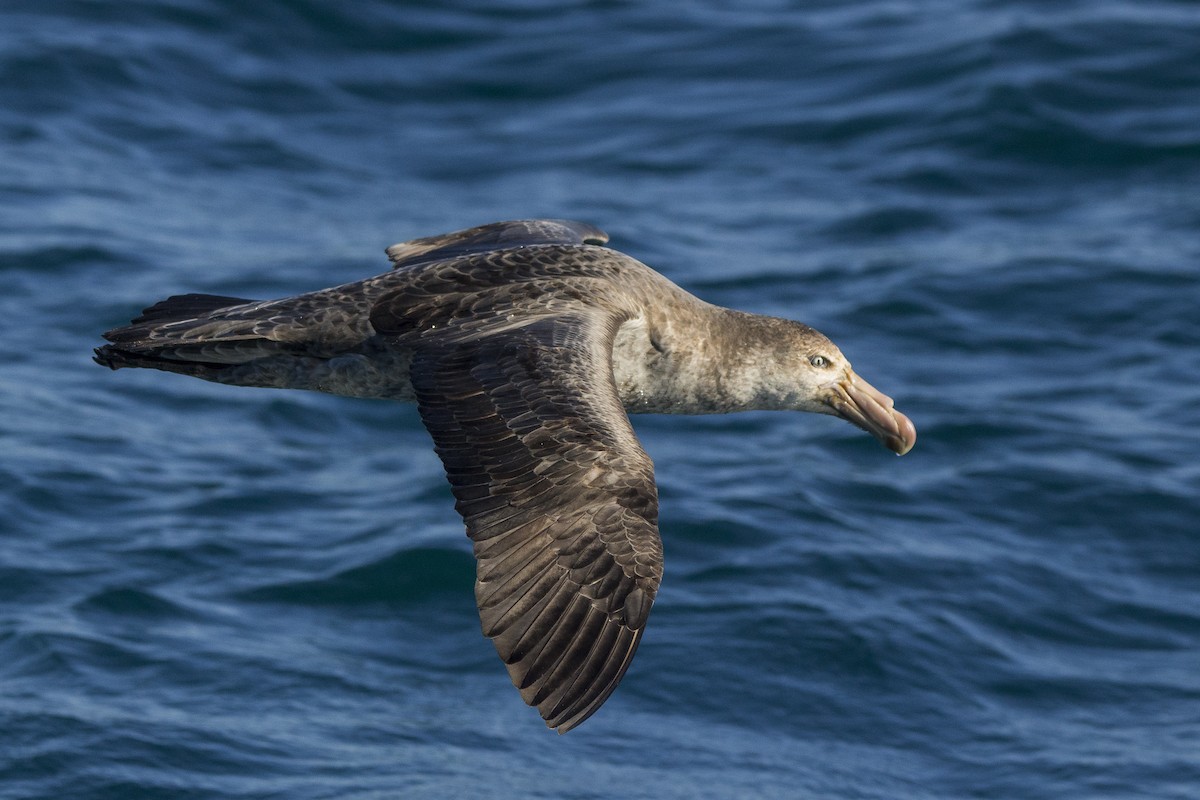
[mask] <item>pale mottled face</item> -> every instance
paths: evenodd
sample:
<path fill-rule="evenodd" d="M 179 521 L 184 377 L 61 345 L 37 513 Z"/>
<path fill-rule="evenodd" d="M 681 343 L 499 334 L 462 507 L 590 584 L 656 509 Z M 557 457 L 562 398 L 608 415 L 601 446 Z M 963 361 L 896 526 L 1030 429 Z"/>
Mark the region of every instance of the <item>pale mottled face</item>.
<path fill-rule="evenodd" d="M 798 410 L 835 415 L 847 420 L 878 438 L 887 448 L 900 455 L 908 452 L 916 442 L 916 428 L 906 416 L 895 410 L 892 399 L 876 389 L 856 374 L 841 350 L 820 332 L 795 323 L 781 359 L 787 365 L 786 372 L 776 374 L 777 388 L 782 389 L 780 397 L 784 407 Z"/>
<path fill-rule="evenodd" d="M 831 386 L 844 378 L 852 370 L 849 362 L 837 346 L 825 336 L 812 329 L 806 329 L 798 339 L 790 356 L 792 377 L 798 386 L 797 403 L 799 409 L 819 413 L 833 413 L 825 398 Z"/>

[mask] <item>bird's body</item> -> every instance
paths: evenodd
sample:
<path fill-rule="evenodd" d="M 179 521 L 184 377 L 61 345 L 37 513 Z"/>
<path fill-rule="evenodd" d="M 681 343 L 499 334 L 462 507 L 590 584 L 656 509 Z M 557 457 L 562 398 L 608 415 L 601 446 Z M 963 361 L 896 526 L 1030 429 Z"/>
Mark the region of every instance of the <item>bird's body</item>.
<path fill-rule="evenodd" d="M 837 414 L 869 430 L 899 454 L 911 448 L 916 432 L 886 397 L 855 376 L 836 347 L 821 334 L 797 322 L 733 311 L 704 303 L 644 265 L 607 247 L 605 233 L 581 223 L 532 220 L 489 225 L 392 246 L 392 271 L 355 283 L 268 302 L 196 294 L 173 297 L 147 309 L 128 326 L 109 331 L 95 359 L 106 367 L 153 367 L 233 385 L 308 389 L 350 396 L 415 401 L 441 456 L 478 559 L 476 591 L 484 633 L 492 639 L 526 702 L 537 707 L 548 724 L 563 733 L 589 717 L 618 685 L 638 645 L 663 572 L 653 468 L 629 424 L 627 413 L 718 413 L 754 409 L 793 409 Z"/>

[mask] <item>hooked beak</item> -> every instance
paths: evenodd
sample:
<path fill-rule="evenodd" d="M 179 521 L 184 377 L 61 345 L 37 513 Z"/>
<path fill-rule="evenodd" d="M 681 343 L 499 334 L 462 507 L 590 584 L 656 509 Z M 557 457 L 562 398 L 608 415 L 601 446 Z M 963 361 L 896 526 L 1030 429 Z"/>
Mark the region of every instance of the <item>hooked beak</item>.
<path fill-rule="evenodd" d="M 912 449 L 916 440 L 915 427 L 909 418 L 894 409 L 894 400 L 873 387 L 850 369 L 843 379 L 831 385 L 831 392 L 826 401 L 837 415 L 875 436 L 890 450 L 899 455 L 904 455 Z"/>

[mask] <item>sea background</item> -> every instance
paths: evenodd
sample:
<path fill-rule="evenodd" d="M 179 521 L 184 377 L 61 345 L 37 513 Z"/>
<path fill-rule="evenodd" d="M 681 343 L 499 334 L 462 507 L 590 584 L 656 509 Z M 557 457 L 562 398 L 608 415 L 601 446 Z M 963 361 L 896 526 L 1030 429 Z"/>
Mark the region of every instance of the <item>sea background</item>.
<path fill-rule="evenodd" d="M 0 798 L 1200 798 L 1200 6 L 1193 2 L 900 2 L 305 2 L 4 0 L 0 15 Z M 613 243 L 711 302 L 803 320 L 825 332 L 918 426 L 917 448 L 900 460 L 842 421 L 794 413 L 634 419 L 660 483 L 667 574 L 640 651 L 619 690 L 585 726 L 560 738 L 523 705 L 479 627 L 472 595 L 474 562 L 429 440 L 413 407 L 311 394 L 230 388 L 151 371 L 105 372 L 89 361 L 102 333 L 167 295 L 195 291 L 265 299 L 382 273 L 391 242 L 529 215 L 584 219 L 609 231 Z"/>

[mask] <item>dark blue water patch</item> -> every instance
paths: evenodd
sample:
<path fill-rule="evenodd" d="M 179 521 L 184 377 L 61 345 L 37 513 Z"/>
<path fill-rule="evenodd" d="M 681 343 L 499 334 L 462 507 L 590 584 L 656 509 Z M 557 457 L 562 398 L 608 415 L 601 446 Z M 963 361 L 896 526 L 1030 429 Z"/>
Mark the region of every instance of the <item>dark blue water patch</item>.
<path fill-rule="evenodd" d="M 67 113 L 72 107 L 71 100 L 98 90 L 103 91 L 115 86 L 127 88 L 136 85 L 131 72 L 121 60 L 101 51 L 71 45 L 53 52 L 32 48 L 33 52 L 23 56 L 19 53 L 6 60 L 0 74 L 4 86 L 9 87 L 3 94 L 9 111 L 38 115 Z M 35 85 L 45 91 L 29 92 L 21 89 Z"/>
<path fill-rule="evenodd" d="M 129 587 L 111 587 L 95 594 L 76 604 L 75 611 L 84 616 L 95 614 L 110 616 L 119 621 L 129 618 L 136 618 L 139 624 L 152 624 L 154 621 L 188 617 L 188 612 L 181 606 L 144 589 Z"/>
<path fill-rule="evenodd" d="M 890 240 L 903 235 L 928 233 L 928 231 L 946 228 L 946 221 L 939 215 L 928 210 L 896 208 L 897 209 L 877 209 L 850 219 L 842 220 L 826 229 L 824 233 L 832 237 L 859 240 L 872 237 L 885 238 Z"/>
<path fill-rule="evenodd" d="M 7 651 L 5 677 L 18 686 L 30 682 L 61 690 L 77 682 L 90 683 L 94 681 L 102 682 L 117 674 L 140 674 L 149 677 L 162 663 L 131 644 L 74 632 L 46 630 L 30 630 L 4 636 L 0 649 Z"/>
<path fill-rule="evenodd" d="M 307 580 L 276 586 L 258 588 L 241 593 L 240 598 L 254 602 L 296 603 L 323 606 L 352 606 L 362 604 L 380 604 L 398 609 L 433 599 L 446 592 L 468 593 L 473 583 L 474 567 L 470 555 L 464 550 L 413 549 L 401 551 L 383 560 L 346 570 L 322 579 Z"/>
<path fill-rule="evenodd" d="M 66 270 L 77 276 L 81 270 L 127 265 L 128 254 L 92 244 L 76 246 L 56 246 L 18 251 L 6 251 L 0 258 L 0 272 L 10 273 L 18 280 L 24 277 L 23 272 L 44 276 Z"/>
<path fill-rule="evenodd" d="M 229 774 L 276 765 L 284 752 L 238 737 L 214 735 L 210 731 L 198 737 L 189 725 L 162 719 L 144 720 L 139 732 L 112 736 L 103 725 L 91 720 L 68 717 L 50 718 L 59 725 L 68 724 L 75 727 L 82 742 L 118 748 L 114 757 L 86 758 L 83 770 L 89 796 L 109 798 L 134 796 L 153 797 L 201 797 L 214 792 L 233 792 L 236 797 L 244 791 L 228 778 Z M 78 791 L 80 783 L 72 784 L 60 777 L 62 766 L 51 753 L 28 753 L 19 765 L 5 770 L 6 781 L 31 780 L 50 796 L 56 793 Z M 44 719 L 30 718 L 15 720 L 14 733 L 36 740 L 44 733 Z M 197 762 L 205 765 L 191 782 L 181 781 L 178 776 L 181 771 L 192 772 Z"/>

